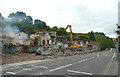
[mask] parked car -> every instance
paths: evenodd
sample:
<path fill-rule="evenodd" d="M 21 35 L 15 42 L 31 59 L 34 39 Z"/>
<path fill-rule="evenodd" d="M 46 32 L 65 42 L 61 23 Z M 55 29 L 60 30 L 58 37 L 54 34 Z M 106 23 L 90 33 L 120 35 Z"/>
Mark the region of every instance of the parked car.
<path fill-rule="evenodd" d="M 36 55 L 42 55 L 40 54 L 44 51 L 44 47 L 39 47 L 36 52 Z"/>

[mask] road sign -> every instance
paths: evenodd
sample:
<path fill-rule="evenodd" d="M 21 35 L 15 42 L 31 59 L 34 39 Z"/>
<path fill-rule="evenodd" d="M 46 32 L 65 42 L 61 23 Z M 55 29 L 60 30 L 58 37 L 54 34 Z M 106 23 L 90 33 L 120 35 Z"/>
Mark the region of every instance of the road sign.
<path fill-rule="evenodd" d="M 119 42 L 119 38 L 116 38 L 116 42 Z"/>

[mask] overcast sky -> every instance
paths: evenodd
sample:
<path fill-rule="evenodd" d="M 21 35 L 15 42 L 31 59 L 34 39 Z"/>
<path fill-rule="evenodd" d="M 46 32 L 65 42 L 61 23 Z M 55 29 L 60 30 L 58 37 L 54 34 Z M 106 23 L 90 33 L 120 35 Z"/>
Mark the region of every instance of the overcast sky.
<path fill-rule="evenodd" d="M 114 24 L 118 23 L 118 4 L 119 0 L 0 0 L 0 11 L 3 17 L 7 18 L 7 16 L 11 13 L 15 13 L 16 11 L 20 11 L 24 12 L 28 15 L 32 16 L 34 20 L 35 19 L 39 19 L 46 22 L 50 27 L 56 26 L 61 27 L 66 27 L 66 25 L 71 24 L 72 26 L 73 32 L 82 33 L 86 33 L 91 31 L 98 32 L 104 32 L 107 36 L 112 37 L 116 37 L 115 31 L 116 25 Z"/>

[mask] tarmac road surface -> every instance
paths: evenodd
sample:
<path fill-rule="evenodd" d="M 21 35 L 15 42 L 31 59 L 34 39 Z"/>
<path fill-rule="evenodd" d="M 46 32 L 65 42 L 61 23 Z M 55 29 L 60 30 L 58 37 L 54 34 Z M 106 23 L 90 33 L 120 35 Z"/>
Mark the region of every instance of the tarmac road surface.
<path fill-rule="evenodd" d="M 111 51 L 107 50 L 109 51 L 98 52 L 85 54 L 80 55 L 76 55 L 67 57 L 63 57 L 56 59 L 48 61 L 36 63 L 24 65 L 22 66 L 18 66 L 10 68 L 4 69 L 2 70 L 2 74 L 5 75 L 109 75 L 113 74 L 111 75 L 116 75 L 118 74 L 118 70 L 117 68 L 115 69 L 111 68 L 112 64 L 113 64 L 115 64 L 116 68 L 118 65 L 115 61 L 114 63 L 113 62 L 112 58 L 115 51 Z"/>

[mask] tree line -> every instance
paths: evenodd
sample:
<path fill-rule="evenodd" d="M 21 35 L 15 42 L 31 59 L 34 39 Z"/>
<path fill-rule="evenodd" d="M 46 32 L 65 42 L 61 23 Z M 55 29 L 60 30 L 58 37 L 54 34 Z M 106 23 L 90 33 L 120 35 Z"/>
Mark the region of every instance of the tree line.
<path fill-rule="evenodd" d="M 32 34 L 40 31 L 56 31 L 57 33 L 57 35 L 63 35 L 67 33 L 64 29 L 65 28 L 60 27 L 59 29 L 57 26 L 55 26 L 51 28 L 48 26 L 50 25 L 48 25 L 43 21 L 39 19 L 32 20 L 34 19 L 32 17 L 27 15 L 23 12 L 16 11 L 18 12 L 14 13 L 10 13 L 8 16 L 8 18 L 5 18 L 0 15 L 0 21 L 1 19 L 0 23 L 0 27 L 4 28 L 5 26 L 9 26 L 14 27 L 14 26 L 18 27 L 19 30 L 24 32 L 28 34 Z"/>

